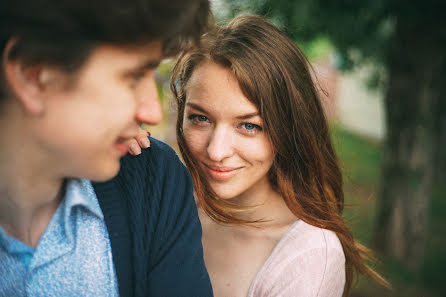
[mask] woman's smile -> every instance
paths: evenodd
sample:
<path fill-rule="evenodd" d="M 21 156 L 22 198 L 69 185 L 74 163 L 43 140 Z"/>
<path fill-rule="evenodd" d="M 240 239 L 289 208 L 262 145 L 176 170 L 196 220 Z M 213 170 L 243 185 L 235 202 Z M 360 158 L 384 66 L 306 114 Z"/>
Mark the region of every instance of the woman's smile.
<path fill-rule="evenodd" d="M 236 175 L 240 170 L 242 170 L 243 166 L 237 167 L 225 167 L 213 166 L 205 164 L 204 163 L 205 170 L 208 175 L 213 179 L 219 181 L 225 181 L 230 179 Z"/>

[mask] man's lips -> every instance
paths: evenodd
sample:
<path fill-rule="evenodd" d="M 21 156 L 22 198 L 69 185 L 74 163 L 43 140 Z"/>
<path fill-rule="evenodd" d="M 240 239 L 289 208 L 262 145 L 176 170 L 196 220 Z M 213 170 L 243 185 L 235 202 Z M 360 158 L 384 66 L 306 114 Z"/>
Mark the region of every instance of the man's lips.
<path fill-rule="evenodd" d="M 231 178 L 238 173 L 238 171 L 243 167 L 225 167 L 215 166 L 204 164 L 205 169 L 208 174 L 212 179 L 220 181 L 223 181 L 227 180 Z"/>
<path fill-rule="evenodd" d="M 119 155 L 123 156 L 127 154 L 128 150 L 128 149 L 127 145 L 121 142 L 116 142 L 114 146 L 114 148 L 118 151 Z"/>
<path fill-rule="evenodd" d="M 133 137 L 119 137 L 115 144 L 114 143 L 114 148 L 118 151 L 119 155 L 123 156 L 127 154 L 128 152 L 128 146 L 126 142 L 129 140 L 135 138 Z"/>

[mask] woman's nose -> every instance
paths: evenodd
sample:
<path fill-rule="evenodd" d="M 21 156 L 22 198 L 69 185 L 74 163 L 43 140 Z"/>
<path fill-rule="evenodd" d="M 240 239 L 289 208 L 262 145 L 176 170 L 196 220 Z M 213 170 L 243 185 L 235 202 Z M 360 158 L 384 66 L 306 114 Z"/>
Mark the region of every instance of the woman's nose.
<path fill-rule="evenodd" d="M 209 140 L 207 151 L 209 158 L 213 161 L 219 162 L 232 155 L 233 153 L 232 137 L 228 127 L 216 127 L 213 132 Z"/>

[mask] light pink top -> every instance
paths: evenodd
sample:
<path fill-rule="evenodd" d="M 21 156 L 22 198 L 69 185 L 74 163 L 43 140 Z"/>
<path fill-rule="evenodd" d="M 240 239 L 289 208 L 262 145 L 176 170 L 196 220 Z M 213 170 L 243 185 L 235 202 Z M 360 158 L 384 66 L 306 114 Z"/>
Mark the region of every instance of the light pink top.
<path fill-rule="evenodd" d="M 248 292 L 248 297 L 342 297 L 345 281 L 345 256 L 340 241 L 334 232 L 310 225 L 299 219 L 288 229 L 258 272 L 253 281 Z"/>

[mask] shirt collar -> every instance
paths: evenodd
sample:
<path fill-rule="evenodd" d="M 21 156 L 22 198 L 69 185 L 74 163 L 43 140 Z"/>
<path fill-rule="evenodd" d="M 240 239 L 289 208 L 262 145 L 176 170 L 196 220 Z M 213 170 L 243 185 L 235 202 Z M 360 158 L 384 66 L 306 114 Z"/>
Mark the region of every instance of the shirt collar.
<path fill-rule="evenodd" d="M 66 182 L 66 189 L 64 198 L 59 207 L 63 211 L 60 217 L 63 221 L 60 221 L 60 224 L 64 224 L 66 235 L 70 241 L 74 238 L 70 227 L 70 217 L 72 210 L 76 207 L 81 206 L 84 211 L 89 211 L 100 219 L 105 220 L 93 187 L 90 181 L 85 179 L 71 179 Z M 0 246 L 3 246 L 8 252 L 18 252 L 16 253 L 35 251 L 32 248 L 10 236 L 0 227 Z M 55 218 L 51 219 L 57 219 L 57 214 L 55 213 Z"/>
<path fill-rule="evenodd" d="M 67 220 L 72 209 L 77 206 L 82 206 L 102 220 L 104 219 L 103 213 L 100 207 L 97 197 L 95 193 L 92 185 L 90 181 L 85 179 L 71 179 L 67 181 L 65 200 L 65 215 Z"/>

